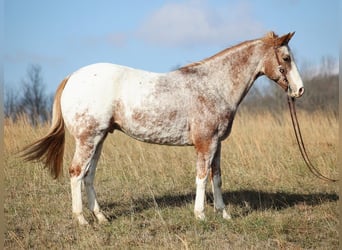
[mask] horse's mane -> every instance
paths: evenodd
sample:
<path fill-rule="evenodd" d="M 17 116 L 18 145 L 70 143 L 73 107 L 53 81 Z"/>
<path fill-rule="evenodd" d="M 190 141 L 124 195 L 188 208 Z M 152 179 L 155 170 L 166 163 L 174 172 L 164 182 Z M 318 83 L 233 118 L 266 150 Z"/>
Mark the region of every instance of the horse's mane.
<path fill-rule="evenodd" d="M 179 70 L 183 73 L 195 73 L 196 71 L 195 67 L 201 65 L 206 62 L 222 55 L 227 53 L 228 51 L 233 50 L 252 42 L 259 40 L 263 41 L 265 44 L 274 45 L 275 42 L 277 37 L 279 36 L 272 31 L 270 31 L 263 37 L 258 39 L 246 41 L 233 46 L 225 49 L 211 56 L 200 61 L 194 62 L 191 63 L 181 67 L 177 70 Z"/>

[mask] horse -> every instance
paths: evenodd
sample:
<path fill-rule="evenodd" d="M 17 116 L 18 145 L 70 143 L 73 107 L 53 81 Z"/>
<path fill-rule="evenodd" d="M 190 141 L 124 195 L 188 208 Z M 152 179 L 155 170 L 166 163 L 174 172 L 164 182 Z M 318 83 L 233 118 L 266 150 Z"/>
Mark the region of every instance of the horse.
<path fill-rule="evenodd" d="M 214 209 L 227 220 L 231 218 L 223 201 L 220 160 L 221 152 L 221 142 L 229 136 L 238 107 L 256 79 L 263 74 L 275 82 L 293 98 L 300 98 L 304 92 L 303 84 L 288 43 L 293 36 L 294 32 L 279 36 L 272 31 L 260 38 L 246 41 L 221 51 L 216 54 L 201 61 L 195 62 L 166 73 L 155 73 L 109 63 L 99 63 L 86 66 L 67 76 L 58 87 L 54 98 L 51 127 L 47 135 L 24 148 L 22 157 L 28 161 L 41 161 L 54 178 L 58 178 L 62 172 L 66 127 L 75 140 L 75 152 L 69 170 L 71 186 L 73 217 L 82 225 L 88 223 L 83 214 L 81 194 L 81 185 L 83 181 L 86 190 L 89 208 L 100 223 L 108 221 L 99 206 L 93 184 L 97 164 L 103 144 L 108 134 L 118 130 L 135 139 L 148 143 L 178 146 L 194 146 L 197 157 L 196 164 L 196 193 L 194 205 L 195 218 L 205 220 L 204 205 L 206 183 L 211 180 L 214 202 Z"/>

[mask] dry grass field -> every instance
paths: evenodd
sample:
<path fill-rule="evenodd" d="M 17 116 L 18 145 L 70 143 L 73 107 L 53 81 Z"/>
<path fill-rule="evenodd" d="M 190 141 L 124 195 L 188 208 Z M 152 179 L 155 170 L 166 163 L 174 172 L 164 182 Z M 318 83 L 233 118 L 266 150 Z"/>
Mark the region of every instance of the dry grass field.
<path fill-rule="evenodd" d="M 5 153 L 5 249 L 210 249 L 338 249 L 338 184 L 325 182 L 317 179 L 310 173 L 304 164 L 295 141 L 289 114 L 273 115 L 267 112 L 255 114 L 240 109 L 236 117 L 231 136 L 223 144 L 222 149 L 223 195 L 233 219 L 229 221 L 223 220 L 220 215 L 214 213 L 210 185 L 208 185 L 206 208 L 207 219 L 203 222 L 195 220 L 193 213 L 195 193 L 195 153 L 193 147 L 173 147 L 145 144 L 134 140 L 118 132 L 108 137 L 98 166 L 95 184 L 99 201 L 110 223 L 103 225 L 98 225 L 89 211 L 85 209 L 86 218 L 91 222 L 90 226 L 80 227 L 72 220 L 71 201 L 67 168 L 73 154 L 73 140 L 68 136 L 64 160 L 65 164 L 63 177 L 57 181 L 53 180 L 40 163 L 25 163 L 14 154 L 26 144 L 43 135 L 48 130 L 47 126 L 33 128 L 23 119 L 16 123 L 5 121 L 4 131 Z M 309 157 L 324 175 L 337 178 L 338 119 L 334 114 L 320 112 L 312 113 L 297 111 Z"/>

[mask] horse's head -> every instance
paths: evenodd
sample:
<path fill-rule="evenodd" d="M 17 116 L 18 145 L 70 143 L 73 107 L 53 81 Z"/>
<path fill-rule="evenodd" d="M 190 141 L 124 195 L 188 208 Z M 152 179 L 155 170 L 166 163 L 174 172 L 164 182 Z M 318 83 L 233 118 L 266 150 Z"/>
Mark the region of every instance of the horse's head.
<path fill-rule="evenodd" d="M 263 39 L 267 49 L 264 60 L 263 67 L 263 73 L 269 78 L 274 81 L 284 89 L 291 97 L 295 97 L 297 98 L 302 96 L 304 92 L 303 82 L 302 81 L 290 49 L 288 43 L 294 34 L 294 32 L 286 34 L 286 35 L 279 37 L 272 32 L 269 32 Z"/>

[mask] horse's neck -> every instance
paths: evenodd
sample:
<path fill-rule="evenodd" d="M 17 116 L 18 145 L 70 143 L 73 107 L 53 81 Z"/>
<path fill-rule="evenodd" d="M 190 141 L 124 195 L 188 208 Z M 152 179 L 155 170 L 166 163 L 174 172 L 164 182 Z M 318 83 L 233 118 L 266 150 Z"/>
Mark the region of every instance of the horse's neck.
<path fill-rule="evenodd" d="M 215 88 L 218 90 L 221 97 L 225 98 L 225 101 L 233 107 L 237 107 L 249 90 L 253 83 L 260 74 L 264 52 L 261 43 L 257 40 L 245 43 L 219 53 L 215 56 L 204 62 L 200 67 L 208 71 L 208 84 L 216 84 Z"/>

